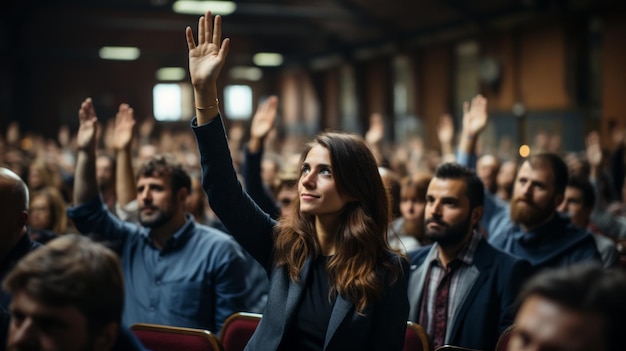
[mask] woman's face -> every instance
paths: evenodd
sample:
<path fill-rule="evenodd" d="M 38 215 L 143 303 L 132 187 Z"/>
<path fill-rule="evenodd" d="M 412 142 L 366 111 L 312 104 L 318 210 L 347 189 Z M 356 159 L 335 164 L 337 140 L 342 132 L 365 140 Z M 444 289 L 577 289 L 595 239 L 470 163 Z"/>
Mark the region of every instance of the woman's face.
<path fill-rule="evenodd" d="M 298 183 L 298 194 L 300 198 L 300 212 L 307 215 L 324 216 L 336 216 L 343 208 L 349 200 L 347 196 L 339 194 L 336 185 L 329 151 L 324 147 L 320 145 L 315 145 L 308 153 L 302 165 L 302 173 Z"/>
<path fill-rule="evenodd" d="M 41 175 L 39 171 L 36 167 L 30 167 L 29 172 L 28 178 L 28 182 L 29 188 L 33 190 L 41 188 L 43 185 L 43 180 Z"/>
<path fill-rule="evenodd" d="M 29 225 L 32 229 L 41 230 L 41 229 L 48 230 L 52 230 L 52 216 L 51 207 L 46 197 L 40 195 L 32 198 L 30 202 L 29 217 Z"/>

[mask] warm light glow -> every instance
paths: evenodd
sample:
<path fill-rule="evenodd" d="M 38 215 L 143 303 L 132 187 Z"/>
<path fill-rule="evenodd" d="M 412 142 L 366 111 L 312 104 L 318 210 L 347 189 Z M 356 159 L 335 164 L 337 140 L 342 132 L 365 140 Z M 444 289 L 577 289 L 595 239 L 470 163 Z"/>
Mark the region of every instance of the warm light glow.
<path fill-rule="evenodd" d="M 159 81 L 179 81 L 184 79 L 186 75 L 186 70 L 180 67 L 164 67 L 157 70 L 156 76 Z"/>
<path fill-rule="evenodd" d="M 283 56 L 278 53 L 272 53 L 262 52 L 254 55 L 253 60 L 254 64 L 258 66 L 266 66 L 270 67 L 279 66 L 283 63 Z"/>
<path fill-rule="evenodd" d="M 104 59 L 113 60 L 124 60 L 129 61 L 136 60 L 140 56 L 140 52 L 139 48 L 135 47 L 121 47 L 105 46 L 100 49 L 99 54 L 100 58 Z"/>
<path fill-rule="evenodd" d="M 525 145 L 521 145 L 519 149 L 519 155 L 524 158 L 528 157 L 530 154 L 531 150 L 529 146 L 524 144 Z"/>
<path fill-rule="evenodd" d="M 199 15 L 203 15 L 210 10 L 213 15 L 228 15 L 232 13 L 236 10 L 236 4 L 231 1 L 205 1 L 183 0 L 179 0 L 173 3 L 173 11 L 177 13 Z"/>
<path fill-rule="evenodd" d="M 229 73 L 230 77 L 234 80 L 240 80 L 259 81 L 263 76 L 262 70 L 257 67 L 237 66 L 230 69 Z"/>

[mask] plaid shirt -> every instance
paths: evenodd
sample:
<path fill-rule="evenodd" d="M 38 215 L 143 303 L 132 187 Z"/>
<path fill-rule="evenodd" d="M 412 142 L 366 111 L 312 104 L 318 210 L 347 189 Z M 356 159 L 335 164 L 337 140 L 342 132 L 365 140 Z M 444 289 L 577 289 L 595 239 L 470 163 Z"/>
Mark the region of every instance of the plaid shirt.
<path fill-rule="evenodd" d="M 434 308 L 436 295 L 436 291 L 446 271 L 438 257 L 438 250 L 433 250 L 431 254 L 426 258 L 425 262 L 429 262 L 429 267 L 424 285 L 424 292 L 421 299 L 419 324 L 425 328 L 428 335 L 432 337 L 434 330 Z M 458 291 L 461 278 L 466 271 L 472 265 L 476 249 L 481 239 L 481 235 L 475 230 L 469 242 L 458 254 L 456 259 L 461 261 L 460 267 L 453 271 L 451 276 L 447 314 L 447 321 L 453 320 L 453 306 L 458 303 L 457 298 L 464 295 L 462 291 Z M 439 245 L 435 242 L 434 245 Z"/>

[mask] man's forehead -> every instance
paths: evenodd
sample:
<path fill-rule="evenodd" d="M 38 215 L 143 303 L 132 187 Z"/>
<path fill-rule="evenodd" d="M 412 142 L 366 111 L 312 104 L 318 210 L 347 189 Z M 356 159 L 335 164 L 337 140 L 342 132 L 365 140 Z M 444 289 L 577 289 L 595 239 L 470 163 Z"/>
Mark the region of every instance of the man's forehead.
<path fill-rule="evenodd" d="M 466 184 L 463 179 L 445 178 L 440 178 L 434 177 L 428 186 L 427 195 L 434 195 L 435 193 L 448 196 L 453 196 L 460 197 L 465 196 L 466 190 Z"/>

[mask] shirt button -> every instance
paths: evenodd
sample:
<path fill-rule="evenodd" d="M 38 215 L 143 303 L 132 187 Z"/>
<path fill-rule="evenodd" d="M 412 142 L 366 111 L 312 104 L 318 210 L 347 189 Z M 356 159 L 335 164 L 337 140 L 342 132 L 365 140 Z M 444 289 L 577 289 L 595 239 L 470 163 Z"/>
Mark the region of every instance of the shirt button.
<path fill-rule="evenodd" d="M 155 311 L 155 310 L 154 306 L 150 306 L 150 311 Z"/>
<path fill-rule="evenodd" d="M 161 285 L 161 281 L 159 280 L 157 280 L 156 283 L 157 286 L 160 286 Z"/>

